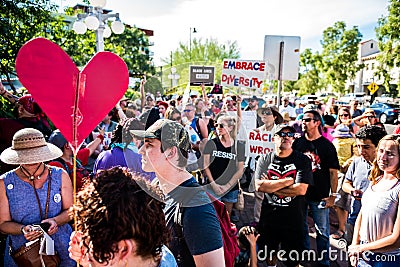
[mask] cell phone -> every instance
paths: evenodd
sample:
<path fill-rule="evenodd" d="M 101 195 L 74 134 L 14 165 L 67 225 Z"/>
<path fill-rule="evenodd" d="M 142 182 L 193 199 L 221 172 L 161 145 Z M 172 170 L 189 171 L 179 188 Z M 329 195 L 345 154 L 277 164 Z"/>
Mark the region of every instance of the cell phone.
<path fill-rule="evenodd" d="M 33 225 L 34 230 L 39 230 L 40 228 L 47 233 L 50 227 L 50 223 L 46 222 L 42 223 L 41 223 L 37 225 Z"/>

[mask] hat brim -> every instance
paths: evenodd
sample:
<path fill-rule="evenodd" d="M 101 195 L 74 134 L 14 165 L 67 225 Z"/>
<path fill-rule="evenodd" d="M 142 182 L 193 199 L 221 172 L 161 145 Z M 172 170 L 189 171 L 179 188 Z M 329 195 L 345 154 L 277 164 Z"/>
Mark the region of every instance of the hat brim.
<path fill-rule="evenodd" d="M 147 132 L 143 130 L 130 130 L 130 134 L 134 137 L 144 138 L 148 138 L 153 139 L 158 137 L 153 133 Z"/>
<path fill-rule="evenodd" d="M 33 164 L 43 162 L 45 162 L 61 157 L 63 153 L 58 147 L 52 144 L 47 143 L 47 145 L 42 147 L 23 149 L 19 150 L 15 150 L 11 147 L 3 151 L 0 156 L 0 160 L 7 164 L 15 165 L 24 164 Z"/>
<path fill-rule="evenodd" d="M 293 133 L 297 133 L 296 132 L 295 128 L 289 125 L 287 125 L 281 128 L 277 131 L 275 132 L 278 133 L 286 129 L 287 130 L 288 130 Z"/>
<path fill-rule="evenodd" d="M 332 137 L 339 138 L 352 138 L 353 136 L 349 133 L 343 134 L 332 132 L 331 135 Z"/>

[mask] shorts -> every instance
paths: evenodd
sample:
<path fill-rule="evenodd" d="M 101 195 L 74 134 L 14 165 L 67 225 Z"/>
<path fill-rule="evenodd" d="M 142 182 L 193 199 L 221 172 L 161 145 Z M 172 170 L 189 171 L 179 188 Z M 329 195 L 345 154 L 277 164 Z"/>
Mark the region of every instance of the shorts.
<path fill-rule="evenodd" d="M 238 200 L 239 191 L 238 189 L 236 190 L 231 190 L 219 199 L 223 202 L 232 203 L 236 203 Z"/>

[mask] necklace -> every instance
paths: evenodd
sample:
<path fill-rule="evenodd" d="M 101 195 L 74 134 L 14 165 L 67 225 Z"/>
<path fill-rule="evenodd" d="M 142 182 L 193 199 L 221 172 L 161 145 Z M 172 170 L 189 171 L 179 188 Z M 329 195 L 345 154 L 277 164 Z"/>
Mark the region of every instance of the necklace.
<path fill-rule="evenodd" d="M 23 174 L 31 181 L 35 180 L 35 176 L 34 176 L 37 171 L 39 170 L 43 163 L 40 163 L 36 169 L 32 174 L 24 167 L 21 165 L 20 164 L 20 169 Z M 44 165 L 43 170 L 36 178 L 37 179 L 39 180 L 41 176 L 42 176 L 46 169 L 46 165 Z"/>

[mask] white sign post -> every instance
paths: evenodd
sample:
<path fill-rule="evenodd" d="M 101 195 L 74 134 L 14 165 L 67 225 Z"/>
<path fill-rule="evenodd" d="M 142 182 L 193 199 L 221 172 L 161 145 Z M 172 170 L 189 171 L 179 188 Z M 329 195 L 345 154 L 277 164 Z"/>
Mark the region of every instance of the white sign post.
<path fill-rule="evenodd" d="M 299 65 L 300 55 L 300 40 L 301 40 L 299 36 L 284 36 L 266 35 L 264 43 L 264 61 L 268 62 L 268 78 L 271 80 L 278 80 L 278 99 L 277 104 L 279 109 L 280 101 L 281 89 L 282 85 L 281 81 L 285 80 L 289 80 L 294 81 L 298 80 Z"/>

